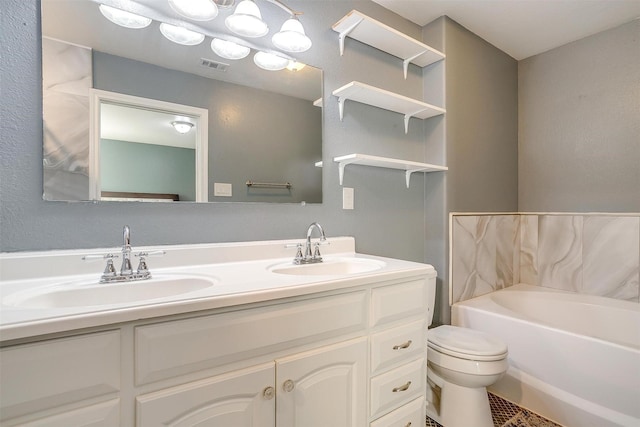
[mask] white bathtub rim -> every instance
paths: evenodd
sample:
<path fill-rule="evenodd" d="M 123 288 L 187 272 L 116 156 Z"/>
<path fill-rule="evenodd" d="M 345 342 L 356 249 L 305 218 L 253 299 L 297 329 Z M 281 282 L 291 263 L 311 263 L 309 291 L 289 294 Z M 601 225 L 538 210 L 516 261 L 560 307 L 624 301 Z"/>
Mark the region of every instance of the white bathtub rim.
<path fill-rule="evenodd" d="M 577 337 L 584 337 L 587 339 L 604 343 L 640 354 L 640 340 L 636 343 L 630 344 L 609 340 L 564 329 L 550 323 L 539 320 L 533 320 L 522 314 L 515 311 L 496 302 L 491 299 L 490 294 L 485 294 L 471 299 L 455 303 L 454 306 L 463 306 L 464 310 L 481 311 L 489 311 L 497 317 L 537 325 L 546 330 L 551 330 L 556 331 L 560 330 L 564 333 Z M 627 310 L 640 314 L 640 304 L 629 301 L 615 299 L 593 295 L 577 294 L 573 292 L 544 287 L 536 286 L 522 283 L 515 285 L 494 292 L 518 292 L 553 293 L 560 297 L 569 298 L 573 296 L 579 295 L 581 300 L 589 304 L 599 305 L 604 303 L 608 306 L 618 309 Z M 455 310 L 452 310 L 452 324 L 455 323 L 453 317 Z M 488 302 L 492 307 L 487 307 Z"/>

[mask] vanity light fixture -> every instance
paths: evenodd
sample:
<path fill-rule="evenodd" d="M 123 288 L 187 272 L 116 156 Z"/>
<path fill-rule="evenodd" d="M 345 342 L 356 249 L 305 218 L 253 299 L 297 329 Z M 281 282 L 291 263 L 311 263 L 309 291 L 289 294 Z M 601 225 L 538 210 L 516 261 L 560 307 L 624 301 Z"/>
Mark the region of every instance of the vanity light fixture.
<path fill-rule="evenodd" d="M 186 121 L 172 121 L 171 124 L 179 134 L 185 134 L 189 132 L 194 126 L 194 124 L 190 122 Z"/>
<path fill-rule="evenodd" d="M 265 70 L 270 71 L 277 71 L 286 68 L 290 61 L 290 60 L 279 56 L 275 54 L 261 51 L 258 51 L 254 56 L 254 63 L 259 67 Z"/>
<path fill-rule="evenodd" d="M 295 72 L 298 71 L 302 70 L 306 65 L 305 64 L 294 60 L 290 60 L 286 67 L 287 70 Z"/>
<path fill-rule="evenodd" d="M 233 60 L 245 58 L 254 49 L 259 49 L 247 41 L 241 44 L 221 38 L 218 34 L 212 33 L 203 27 L 201 32 L 185 28 L 193 24 L 182 26 L 179 20 L 171 19 L 142 6 L 132 9 L 137 11 L 146 11 L 151 14 L 152 18 L 147 17 L 110 6 L 101 2 L 121 4 L 115 0 L 92 0 L 99 3 L 99 9 L 106 18 L 121 26 L 129 28 L 146 28 L 154 19 L 160 23 L 159 28 L 164 37 L 178 44 L 192 46 L 202 43 L 206 36 L 212 37 L 211 50 L 222 58 Z M 302 13 L 291 9 L 278 0 L 264 0 L 281 8 L 288 13 L 289 17 L 278 32 L 272 36 L 272 42 L 278 49 L 288 52 L 303 52 L 309 49 L 312 43 L 298 18 Z M 266 35 L 269 30 L 254 0 L 241 0 L 233 14 L 226 17 L 225 24 L 230 31 L 245 37 L 260 37 Z M 236 0 L 167 0 L 172 10 L 183 17 L 197 21 L 212 20 L 218 13 L 218 7 L 230 7 Z M 305 67 L 284 53 L 258 51 L 254 57 L 254 64 L 263 69 L 273 71 L 288 68 L 293 71 L 297 71 Z"/>
<path fill-rule="evenodd" d="M 272 40 L 273 44 L 279 49 L 290 52 L 303 52 L 307 50 L 311 47 L 312 43 L 310 39 L 306 34 L 302 25 L 295 15 L 283 23 L 280 32 L 273 35 Z"/>
<path fill-rule="evenodd" d="M 99 8 L 102 15 L 110 21 L 122 27 L 134 29 L 141 29 L 149 26 L 152 21 L 151 19 L 140 15 L 129 12 L 106 5 L 100 3 Z"/>
<path fill-rule="evenodd" d="M 252 38 L 264 36 L 268 33 L 268 26 L 263 20 L 259 9 L 253 0 L 242 0 L 235 9 L 234 13 L 225 19 L 225 24 L 228 29 L 239 35 Z"/>
<path fill-rule="evenodd" d="M 218 14 L 218 7 L 215 1 L 209 0 L 167 0 L 173 10 L 184 17 L 197 21 L 208 21 L 214 19 Z"/>
<path fill-rule="evenodd" d="M 250 54 L 250 48 L 233 42 L 217 38 L 214 38 L 211 43 L 211 48 L 214 53 L 223 58 L 232 60 L 236 60 L 244 58 Z"/>
<path fill-rule="evenodd" d="M 183 45 L 191 46 L 200 44 L 204 40 L 205 36 L 197 32 L 189 30 L 185 28 L 165 23 L 161 23 L 159 27 L 160 31 L 166 38 L 175 43 Z"/>

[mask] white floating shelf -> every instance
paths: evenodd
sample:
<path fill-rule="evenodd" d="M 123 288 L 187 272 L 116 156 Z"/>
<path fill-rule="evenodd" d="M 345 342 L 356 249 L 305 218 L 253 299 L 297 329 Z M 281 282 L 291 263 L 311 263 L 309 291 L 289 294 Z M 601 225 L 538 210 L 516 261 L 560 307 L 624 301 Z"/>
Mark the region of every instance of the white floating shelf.
<path fill-rule="evenodd" d="M 322 108 L 323 106 L 323 100 L 321 97 L 313 102 L 313 105 Z"/>
<path fill-rule="evenodd" d="M 333 158 L 339 165 L 339 184 L 343 185 L 344 170 L 347 165 L 360 165 L 401 170 L 405 171 L 406 186 L 409 188 L 410 178 L 411 174 L 417 172 L 439 172 L 448 170 L 448 167 L 422 163 L 375 156 L 362 154 L 354 154 L 356 153 Z"/>
<path fill-rule="evenodd" d="M 404 114 L 405 133 L 408 133 L 408 125 L 410 117 L 415 117 L 421 119 L 425 119 L 446 113 L 446 110 L 442 108 L 379 88 L 374 87 L 357 81 L 353 81 L 333 91 L 333 95 L 338 97 L 340 120 L 343 121 L 344 111 L 344 104 L 346 100 L 351 100 L 398 113 Z"/>
<path fill-rule="evenodd" d="M 397 57 L 403 60 L 404 77 L 407 78 L 408 63 L 412 63 L 422 67 L 432 64 L 445 58 L 443 53 L 384 24 L 356 10 L 353 10 L 332 26 L 333 30 L 339 33 L 340 55 L 344 54 L 344 41 L 347 36 Z"/>

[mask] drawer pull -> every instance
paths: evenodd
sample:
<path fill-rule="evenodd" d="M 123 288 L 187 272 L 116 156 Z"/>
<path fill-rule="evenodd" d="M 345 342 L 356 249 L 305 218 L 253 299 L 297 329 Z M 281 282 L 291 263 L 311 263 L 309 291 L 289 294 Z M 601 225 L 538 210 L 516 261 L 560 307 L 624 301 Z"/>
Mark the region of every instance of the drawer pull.
<path fill-rule="evenodd" d="M 275 391 L 274 387 L 268 386 L 263 391 L 263 396 L 265 400 L 270 400 L 274 398 L 275 396 Z"/>
<path fill-rule="evenodd" d="M 408 341 L 402 344 L 393 346 L 393 350 L 399 350 L 408 348 L 412 343 L 412 340 L 408 340 Z"/>
<path fill-rule="evenodd" d="M 408 422 L 405 426 L 406 427 L 410 427 L 412 424 L 412 422 Z"/>
<path fill-rule="evenodd" d="M 283 384 L 283 390 L 286 392 L 290 392 L 294 390 L 295 386 L 293 381 L 289 379 L 290 380 L 286 380 Z"/>
<path fill-rule="evenodd" d="M 407 383 L 401 386 L 393 388 L 392 390 L 394 393 L 397 392 L 402 392 L 408 390 L 411 384 L 411 381 L 408 381 Z"/>

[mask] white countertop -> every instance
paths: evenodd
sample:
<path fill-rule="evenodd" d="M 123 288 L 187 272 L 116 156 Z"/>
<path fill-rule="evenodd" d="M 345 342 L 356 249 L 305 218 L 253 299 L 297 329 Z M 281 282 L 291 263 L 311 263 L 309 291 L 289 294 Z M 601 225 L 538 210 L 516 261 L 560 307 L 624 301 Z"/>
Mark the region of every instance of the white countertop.
<path fill-rule="evenodd" d="M 375 271 L 345 275 L 289 275 L 272 272 L 273 266 L 290 266 L 296 249 L 284 248 L 287 244 L 300 243 L 300 240 L 133 248 L 133 252 L 162 249 L 166 252 L 166 256 L 148 259 L 149 268 L 155 278 L 175 276 L 197 276 L 215 280 L 213 286 L 174 296 L 118 304 L 53 308 L 32 308 L 6 304 L 18 295 L 37 291 L 46 286 L 56 286 L 80 281 L 97 282 L 104 268 L 104 262 L 82 262 L 82 256 L 89 254 L 118 253 L 119 248 L 84 250 L 0 254 L 0 326 L 0 340 L 4 341 L 91 327 L 96 327 L 123 322 L 293 297 L 418 276 L 436 276 L 432 265 L 355 253 L 355 241 L 349 237 L 329 239 L 331 244 L 321 248 L 325 262 L 343 259 L 371 260 L 384 266 Z M 112 284 L 103 286 L 135 286 L 136 281 L 128 284 Z M 116 268 L 120 265 L 116 259 Z"/>

